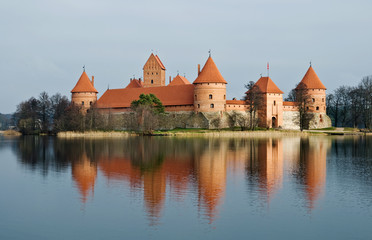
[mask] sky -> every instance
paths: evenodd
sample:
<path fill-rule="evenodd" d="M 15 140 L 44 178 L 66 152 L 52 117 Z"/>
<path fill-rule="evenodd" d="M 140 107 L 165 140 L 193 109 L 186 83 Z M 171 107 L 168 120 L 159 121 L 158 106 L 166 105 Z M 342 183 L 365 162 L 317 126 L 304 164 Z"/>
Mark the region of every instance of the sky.
<path fill-rule="evenodd" d="M 267 75 L 267 61 L 270 65 L 270 76 L 279 88 L 287 94 L 302 78 L 308 69 L 310 62 L 329 93 L 341 85 L 357 85 L 361 78 L 372 74 L 372 1 L 368 0 L 229 0 L 197 0 L 180 1 L 174 0 L 131 0 L 0 0 L 0 113 L 11 113 L 15 111 L 18 104 L 45 91 L 51 95 L 60 93 L 69 97 L 85 66 L 87 74 L 95 77 L 95 86 L 99 92 L 99 98 L 108 87 L 112 89 L 125 87 L 133 76 L 142 78 L 142 67 L 152 52 L 158 55 L 166 67 L 167 80 L 179 73 L 186 76 L 191 83 L 197 77 L 197 63 L 203 66 L 208 57 L 208 50 L 227 83 L 227 99 L 240 98 L 244 95 L 244 85 L 250 81 L 258 81 L 260 74 Z"/>

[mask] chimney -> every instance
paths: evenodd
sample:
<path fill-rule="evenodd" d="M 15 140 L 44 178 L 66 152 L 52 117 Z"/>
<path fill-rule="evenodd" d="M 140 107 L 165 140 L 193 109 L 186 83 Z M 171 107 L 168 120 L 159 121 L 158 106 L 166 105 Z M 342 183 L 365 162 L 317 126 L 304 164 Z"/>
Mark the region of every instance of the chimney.
<path fill-rule="evenodd" d="M 92 76 L 92 81 L 91 82 L 94 87 L 94 76 Z"/>
<path fill-rule="evenodd" d="M 169 76 L 169 85 L 171 82 L 171 76 Z"/>
<path fill-rule="evenodd" d="M 200 73 L 200 64 L 198 64 L 198 77 Z"/>

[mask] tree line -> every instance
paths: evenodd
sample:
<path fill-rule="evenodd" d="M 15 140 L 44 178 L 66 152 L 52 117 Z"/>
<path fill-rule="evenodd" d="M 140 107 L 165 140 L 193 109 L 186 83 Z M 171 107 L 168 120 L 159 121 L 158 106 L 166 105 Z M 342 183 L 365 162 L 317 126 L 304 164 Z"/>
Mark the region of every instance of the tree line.
<path fill-rule="evenodd" d="M 333 126 L 338 127 L 348 127 L 372 129 L 372 75 L 364 77 L 356 86 L 341 86 L 336 89 L 333 93 L 327 95 L 326 99 L 327 109 L 327 115 L 331 118 Z"/>
<path fill-rule="evenodd" d="M 54 134 L 63 131 L 74 131 L 97 130 L 110 130 L 111 128 L 108 123 L 107 118 L 98 112 L 94 105 L 85 115 L 81 107 L 74 104 L 66 97 L 58 93 L 54 95 L 50 96 L 46 92 L 42 92 L 38 98 L 32 97 L 18 104 L 16 111 L 13 115 L 13 121 L 18 129 L 23 134 Z"/>

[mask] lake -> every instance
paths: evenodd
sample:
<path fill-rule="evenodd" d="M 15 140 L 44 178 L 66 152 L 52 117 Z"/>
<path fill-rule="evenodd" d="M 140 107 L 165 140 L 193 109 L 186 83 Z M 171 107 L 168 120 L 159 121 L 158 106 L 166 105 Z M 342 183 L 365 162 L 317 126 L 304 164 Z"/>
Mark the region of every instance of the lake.
<path fill-rule="evenodd" d="M 27 136 L 18 138 L 7 138 L 0 136 L 0 239 L 240 239 L 244 238 L 257 239 L 372 239 L 372 137 L 339 137 L 321 136 L 268 138 L 192 138 L 152 137 L 132 137 L 120 139 L 58 139 L 54 137 Z"/>

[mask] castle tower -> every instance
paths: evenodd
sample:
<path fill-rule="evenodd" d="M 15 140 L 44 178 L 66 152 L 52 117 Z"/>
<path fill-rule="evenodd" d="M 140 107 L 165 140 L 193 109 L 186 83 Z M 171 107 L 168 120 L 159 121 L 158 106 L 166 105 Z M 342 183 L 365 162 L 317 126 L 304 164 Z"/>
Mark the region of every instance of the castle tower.
<path fill-rule="evenodd" d="M 326 113 L 326 88 L 320 80 L 311 65 L 310 66 L 308 70 L 302 80 L 298 85 L 296 88 L 296 92 L 297 92 L 304 89 L 306 90 L 308 95 L 309 95 L 309 112 L 318 113 Z"/>
<path fill-rule="evenodd" d="M 259 125 L 262 127 L 276 128 L 283 125 L 283 93 L 275 84 L 270 77 L 261 77 L 255 84 L 263 95 L 262 101 L 263 101 L 259 110 L 259 116 L 260 120 Z"/>
<path fill-rule="evenodd" d="M 198 76 L 194 82 L 194 108 L 196 112 L 211 112 L 224 111 L 226 104 L 226 82 L 219 71 L 210 55 L 201 71 L 198 68 Z"/>
<path fill-rule="evenodd" d="M 91 82 L 89 78 L 85 71 L 84 71 L 78 81 L 74 88 L 71 91 L 72 94 L 71 101 L 75 104 L 82 107 L 85 110 L 89 109 L 97 100 L 97 95 L 98 91 L 95 89 L 94 84 L 94 76 L 92 76 L 92 80 Z"/>
<path fill-rule="evenodd" d="M 143 77 L 144 81 L 143 86 L 146 87 L 154 87 L 165 86 L 165 70 L 166 70 L 163 64 L 157 55 L 151 54 L 149 58 L 143 68 Z"/>

